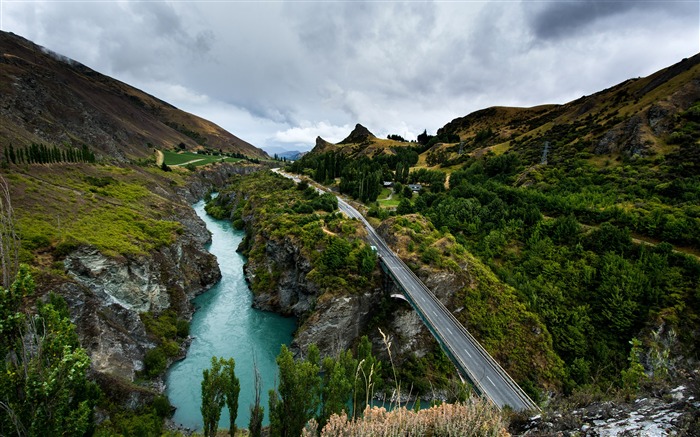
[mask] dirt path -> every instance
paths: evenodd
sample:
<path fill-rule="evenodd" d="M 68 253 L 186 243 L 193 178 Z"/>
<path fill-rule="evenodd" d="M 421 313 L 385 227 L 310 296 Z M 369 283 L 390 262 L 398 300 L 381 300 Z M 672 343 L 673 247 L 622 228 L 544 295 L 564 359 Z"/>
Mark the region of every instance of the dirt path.
<path fill-rule="evenodd" d="M 196 159 L 181 163 L 182 164 L 175 164 L 171 165 L 171 167 L 180 166 L 186 166 L 186 165 L 198 162 L 203 161 L 206 159 L 204 158 L 200 159 Z"/>
<path fill-rule="evenodd" d="M 164 156 L 163 152 L 159 150 L 155 150 L 155 152 L 156 166 L 161 167 L 164 162 Z"/>

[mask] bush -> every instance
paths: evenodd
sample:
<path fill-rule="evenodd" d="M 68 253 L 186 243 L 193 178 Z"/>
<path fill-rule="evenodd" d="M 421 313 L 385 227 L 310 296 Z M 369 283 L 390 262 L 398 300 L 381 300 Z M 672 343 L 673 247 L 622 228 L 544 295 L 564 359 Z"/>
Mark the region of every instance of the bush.
<path fill-rule="evenodd" d="M 161 347 L 158 346 L 146 352 L 144 360 L 144 371 L 145 375 L 152 378 L 157 376 L 161 374 L 165 371 L 166 367 L 166 356 L 164 352 Z"/>

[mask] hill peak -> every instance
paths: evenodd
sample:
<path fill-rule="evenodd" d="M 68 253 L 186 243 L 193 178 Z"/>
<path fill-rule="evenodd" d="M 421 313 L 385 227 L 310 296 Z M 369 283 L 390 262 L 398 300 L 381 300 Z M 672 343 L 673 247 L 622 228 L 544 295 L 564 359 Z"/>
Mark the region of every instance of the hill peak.
<path fill-rule="evenodd" d="M 367 128 L 358 123 L 348 137 L 343 140 L 337 144 L 356 144 L 365 142 L 374 138 L 377 138 Z"/>

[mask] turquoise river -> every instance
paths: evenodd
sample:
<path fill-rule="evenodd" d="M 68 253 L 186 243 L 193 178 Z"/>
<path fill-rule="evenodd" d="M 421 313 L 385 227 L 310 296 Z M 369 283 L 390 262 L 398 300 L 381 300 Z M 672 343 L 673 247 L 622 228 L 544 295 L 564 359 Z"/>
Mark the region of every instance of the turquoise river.
<path fill-rule="evenodd" d="M 249 406 L 254 402 L 254 367 L 256 363 L 262 378 L 262 405 L 265 409 L 264 425 L 268 423 L 268 390 L 275 387 L 277 371 L 275 359 L 279 352 L 281 344 L 290 344 L 295 326 L 295 320 L 252 308 L 252 296 L 244 277 L 243 270 L 245 259 L 236 250 L 245 233 L 233 229 L 228 221 L 216 220 L 205 214 L 203 201 L 194 205 L 194 209 L 212 234 L 212 242 L 208 250 L 217 257 L 222 273 L 221 281 L 194 300 L 196 309 L 190 327 L 190 335 L 194 338 L 185 359 L 174 364 L 166 376 L 166 392 L 173 406 L 177 408 L 173 420 L 189 428 L 202 430 L 202 420 L 200 411 L 202 371 L 210 366 L 212 356 L 234 358 L 236 363 L 236 373 L 240 381 L 239 409 L 236 423 L 239 428 L 247 428 L 249 420 Z M 228 410 L 224 406 L 219 426 L 224 429 L 229 427 Z"/>

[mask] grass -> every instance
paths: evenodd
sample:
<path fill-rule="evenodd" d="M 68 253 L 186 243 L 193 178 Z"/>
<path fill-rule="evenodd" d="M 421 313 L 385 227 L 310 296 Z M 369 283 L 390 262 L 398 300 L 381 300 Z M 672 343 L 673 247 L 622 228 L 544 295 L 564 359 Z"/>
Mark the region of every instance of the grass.
<path fill-rule="evenodd" d="M 113 256 L 135 254 L 143 254 L 173 242 L 182 229 L 182 225 L 166 218 L 177 216 L 176 210 L 181 205 L 154 192 L 157 186 L 178 184 L 174 179 L 162 177 L 171 173 L 161 172 L 157 174 L 138 167 L 121 167 L 105 165 L 69 164 L 58 164 L 49 166 L 34 166 L 10 172 L 7 176 L 10 186 L 17 228 L 22 240 L 22 261 L 30 263 L 36 260 L 37 254 L 49 252 L 60 256 L 73 248 L 86 244 L 93 246 L 105 254 Z"/>
<path fill-rule="evenodd" d="M 242 159 L 222 156 L 217 156 L 193 153 L 191 152 L 176 152 L 167 150 L 163 151 L 165 164 L 169 166 L 178 166 L 190 164 L 197 166 L 201 166 L 217 162 L 238 162 Z"/>
<path fill-rule="evenodd" d="M 400 201 L 398 195 L 392 196 L 392 190 L 384 187 L 378 197 L 377 201 L 381 208 L 393 209 L 397 207 Z"/>

